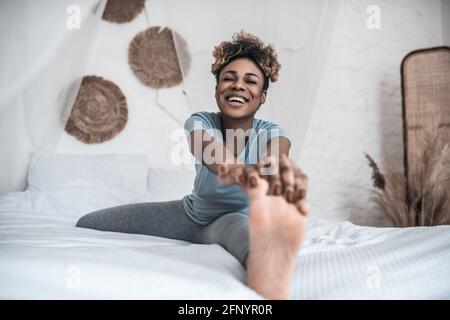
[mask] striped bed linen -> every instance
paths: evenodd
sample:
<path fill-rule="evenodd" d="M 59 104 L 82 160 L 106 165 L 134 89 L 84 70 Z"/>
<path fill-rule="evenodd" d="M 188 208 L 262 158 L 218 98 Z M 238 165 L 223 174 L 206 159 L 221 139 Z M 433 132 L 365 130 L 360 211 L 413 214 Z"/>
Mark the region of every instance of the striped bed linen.
<path fill-rule="evenodd" d="M 245 285 L 245 271 L 239 262 L 218 245 L 197 245 L 181 241 L 138 235 L 107 232 L 75 228 L 74 221 L 69 218 L 29 210 L 7 209 L 0 207 L 0 299 L 259 299 L 263 298 Z M 330 223 L 312 219 L 303 246 L 299 254 L 291 289 L 290 299 L 450 299 L 450 226 L 407 228 L 380 228 L 356 226 L 348 222 Z"/>

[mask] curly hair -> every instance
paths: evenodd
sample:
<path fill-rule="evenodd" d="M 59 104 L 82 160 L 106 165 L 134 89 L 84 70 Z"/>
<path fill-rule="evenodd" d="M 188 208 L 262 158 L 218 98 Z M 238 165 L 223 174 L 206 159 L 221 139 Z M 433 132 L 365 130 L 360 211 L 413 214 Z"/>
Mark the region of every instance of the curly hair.
<path fill-rule="evenodd" d="M 273 82 L 277 81 L 281 66 L 277 59 L 277 54 L 273 46 L 269 44 L 266 45 L 256 36 L 242 30 L 238 33 L 233 34 L 232 41 L 225 41 L 214 47 L 213 54 L 215 61 L 211 67 L 211 71 L 216 78 L 218 84 L 220 73 L 224 67 L 237 58 L 249 58 L 256 64 L 264 76 L 264 83 L 263 90 L 267 90 L 269 86 L 269 79 Z"/>

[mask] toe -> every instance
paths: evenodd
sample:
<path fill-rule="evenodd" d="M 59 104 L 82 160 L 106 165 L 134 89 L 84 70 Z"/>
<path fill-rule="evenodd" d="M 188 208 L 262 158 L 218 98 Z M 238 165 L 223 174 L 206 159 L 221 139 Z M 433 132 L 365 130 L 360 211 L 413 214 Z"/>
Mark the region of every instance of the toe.
<path fill-rule="evenodd" d="M 294 191 L 295 179 L 293 167 L 291 162 L 284 154 L 280 162 L 280 178 L 282 183 L 283 189 L 282 191 L 283 195 L 289 203 L 293 203 L 294 201 Z"/>
<path fill-rule="evenodd" d="M 298 211 L 304 216 L 307 216 L 309 211 L 309 207 L 308 203 L 304 200 L 300 200 L 296 202 L 296 206 Z"/>
<path fill-rule="evenodd" d="M 257 198 L 263 197 L 267 196 L 269 186 L 267 181 L 261 178 L 257 175 L 252 175 L 250 180 L 253 179 L 256 181 L 256 185 L 253 187 L 254 186 L 249 186 L 245 188 L 245 190 L 250 200 Z"/>
<path fill-rule="evenodd" d="M 231 184 L 233 183 L 232 178 L 230 175 L 228 168 L 226 165 L 221 165 L 219 168 L 217 176 L 219 180 L 221 183 L 226 185 Z"/>
<path fill-rule="evenodd" d="M 221 183 L 226 185 L 235 184 L 239 184 L 242 182 L 243 176 L 243 170 L 245 166 L 240 164 L 233 165 L 227 164 L 229 165 L 221 165 L 218 170 L 218 175 L 217 173 L 218 178 Z"/>
<path fill-rule="evenodd" d="M 257 187 L 257 185 L 259 178 L 259 174 L 256 170 L 256 169 L 250 166 L 249 166 L 245 168 L 245 176 L 247 177 L 246 186 L 246 187 L 251 188 Z"/>

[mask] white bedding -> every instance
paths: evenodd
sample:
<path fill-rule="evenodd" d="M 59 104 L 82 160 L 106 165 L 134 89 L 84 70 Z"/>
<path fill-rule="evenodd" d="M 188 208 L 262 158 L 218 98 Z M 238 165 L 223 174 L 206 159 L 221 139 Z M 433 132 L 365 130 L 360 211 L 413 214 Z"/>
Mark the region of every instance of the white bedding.
<path fill-rule="evenodd" d="M 259 295 L 245 285 L 244 278 L 245 273 L 239 262 L 218 245 L 196 245 L 185 242 L 148 236 L 105 232 L 76 228 L 74 216 L 61 216 L 49 209 L 45 211 L 34 210 L 29 200 L 39 198 L 39 191 L 27 191 L 0 198 L 0 299 L 45 299 L 49 298 L 64 299 L 225 299 L 261 299 Z M 315 221 L 312 217 L 304 245 L 300 253 L 292 286 L 291 299 L 421 299 L 450 298 L 450 226 L 411 228 L 383 228 L 359 227 L 347 222 L 341 223 L 327 223 Z"/>

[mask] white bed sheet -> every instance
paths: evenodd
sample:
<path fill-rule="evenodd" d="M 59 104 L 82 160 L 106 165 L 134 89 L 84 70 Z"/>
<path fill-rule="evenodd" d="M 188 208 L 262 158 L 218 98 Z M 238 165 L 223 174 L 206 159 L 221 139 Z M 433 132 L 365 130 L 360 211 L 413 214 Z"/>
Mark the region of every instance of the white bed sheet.
<path fill-rule="evenodd" d="M 218 245 L 198 245 L 180 241 L 148 236 L 97 231 L 73 227 L 76 219 L 33 210 L 28 206 L 29 195 L 25 192 L 15 194 L 6 201 L 0 201 L 0 298 L 5 299 L 220 299 L 262 299 L 259 295 L 245 285 L 245 272 L 239 262 Z M 450 226 L 411 228 L 377 228 L 356 226 L 348 222 L 336 223 L 319 222 L 311 218 L 307 238 L 299 255 L 291 291 L 291 299 L 433 299 L 450 298 Z"/>

